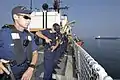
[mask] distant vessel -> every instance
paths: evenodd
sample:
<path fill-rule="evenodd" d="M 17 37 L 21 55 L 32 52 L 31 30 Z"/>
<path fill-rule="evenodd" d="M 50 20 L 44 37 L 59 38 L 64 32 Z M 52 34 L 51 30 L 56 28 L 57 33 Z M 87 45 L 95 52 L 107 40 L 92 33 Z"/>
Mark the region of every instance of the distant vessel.
<path fill-rule="evenodd" d="M 108 36 L 99 36 L 95 37 L 95 39 L 120 39 L 120 37 Z"/>

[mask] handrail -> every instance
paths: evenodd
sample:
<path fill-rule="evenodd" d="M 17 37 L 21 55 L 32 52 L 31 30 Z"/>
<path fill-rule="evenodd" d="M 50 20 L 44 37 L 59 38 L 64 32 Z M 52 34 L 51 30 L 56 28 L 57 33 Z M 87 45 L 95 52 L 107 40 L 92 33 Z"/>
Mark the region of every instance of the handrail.
<path fill-rule="evenodd" d="M 99 64 L 98 63 L 98 62 L 93 59 L 89 54 L 90 53 L 88 53 L 80 46 L 72 39 L 72 44 L 74 52 L 75 60 L 76 67 L 77 71 L 77 74 L 78 80 L 114 80 L 109 76 L 108 75 L 104 68 Z"/>

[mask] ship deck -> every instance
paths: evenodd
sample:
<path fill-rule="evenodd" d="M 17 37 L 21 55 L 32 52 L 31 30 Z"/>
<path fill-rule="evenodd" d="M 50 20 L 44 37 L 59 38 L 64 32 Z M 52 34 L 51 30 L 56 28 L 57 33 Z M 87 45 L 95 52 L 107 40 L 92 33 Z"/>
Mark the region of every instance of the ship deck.
<path fill-rule="evenodd" d="M 59 60 L 59 64 L 58 62 L 56 69 L 55 67 L 53 74 L 53 79 L 58 80 L 78 80 L 76 79 L 75 70 L 75 66 L 72 65 L 74 65 L 74 61 L 73 58 L 74 60 L 72 52 L 70 48 L 68 48 L 68 52 L 63 55 Z M 34 75 L 33 80 L 43 80 L 44 70 L 44 65 L 43 67 L 44 61 L 44 54 L 43 49 L 39 51 L 39 56 L 36 68 Z"/>

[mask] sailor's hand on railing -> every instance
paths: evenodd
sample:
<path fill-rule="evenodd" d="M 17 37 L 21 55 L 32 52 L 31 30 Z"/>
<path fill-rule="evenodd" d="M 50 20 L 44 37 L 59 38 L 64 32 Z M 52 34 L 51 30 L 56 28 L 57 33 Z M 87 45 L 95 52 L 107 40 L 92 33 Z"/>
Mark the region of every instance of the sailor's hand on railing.
<path fill-rule="evenodd" d="M 7 68 L 2 64 L 6 64 L 6 63 L 10 62 L 3 59 L 0 59 L 0 74 L 3 74 L 4 72 L 8 74 L 9 76 L 10 73 Z"/>

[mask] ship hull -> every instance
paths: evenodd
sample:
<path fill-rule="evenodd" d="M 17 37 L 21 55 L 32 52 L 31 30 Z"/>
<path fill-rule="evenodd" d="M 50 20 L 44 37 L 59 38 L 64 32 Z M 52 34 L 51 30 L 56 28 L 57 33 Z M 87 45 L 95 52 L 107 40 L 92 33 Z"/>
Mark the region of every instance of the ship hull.
<path fill-rule="evenodd" d="M 120 39 L 118 38 L 114 38 L 106 37 L 103 37 L 99 38 L 94 38 L 97 39 L 111 39 L 115 40 L 116 39 Z"/>

